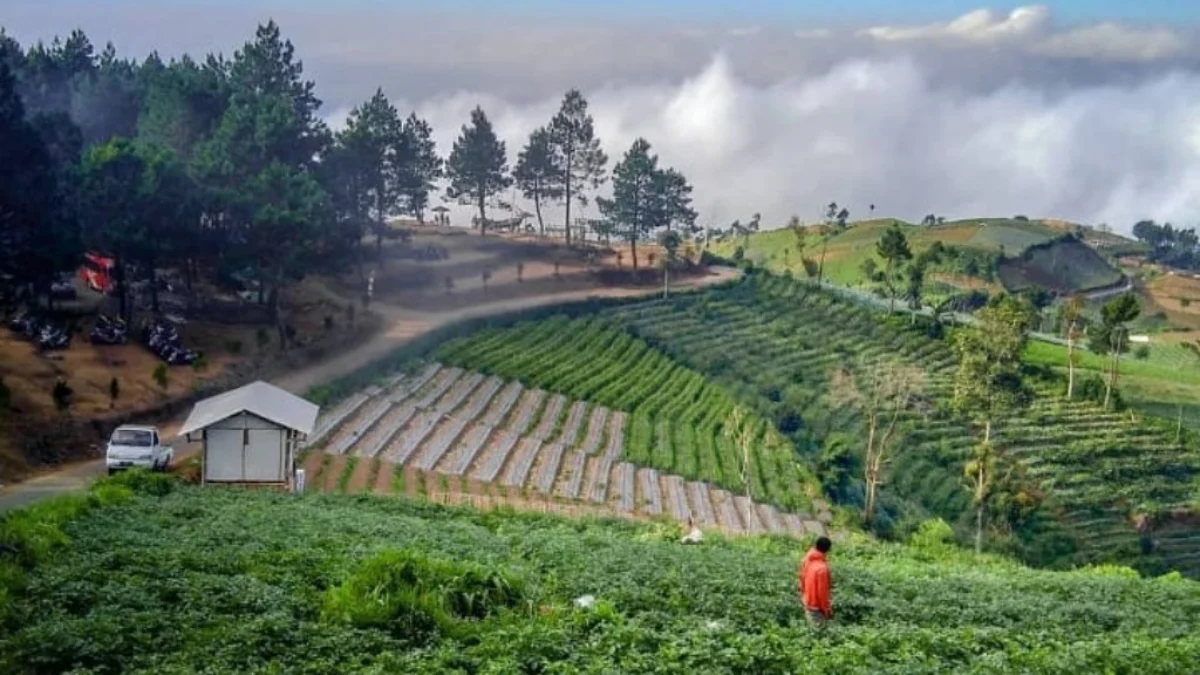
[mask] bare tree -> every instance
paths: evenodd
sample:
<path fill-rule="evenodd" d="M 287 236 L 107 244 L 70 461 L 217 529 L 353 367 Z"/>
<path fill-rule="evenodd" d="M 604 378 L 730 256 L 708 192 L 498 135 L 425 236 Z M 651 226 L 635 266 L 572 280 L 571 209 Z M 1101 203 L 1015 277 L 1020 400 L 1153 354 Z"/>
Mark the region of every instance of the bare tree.
<path fill-rule="evenodd" d="M 1075 376 L 1076 347 L 1078 339 L 1083 335 L 1084 326 L 1083 317 L 1084 301 L 1081 295 L 1074 295 L 1064 304 L 1062 317 L 1063 329 L 1067 344 L 1068 383 L 1066 396 L 1069 401 L 1073 396 Z"/>
<path fill-rule="evenodd" d="M 889 454 L 896 438 L 901 419 L 915 397 L 921 394 L 925 387 L 925 375 L 921 370 L 892 361 L 883 361 L 873 364 L 861 363 L 855 371 L 844 366 L 833 371 L 831 379 L 831 397 L 836 405 L 850 405 L 860 410 L 867 421 L 867 434 L 864 458 L 864 477 L 866 485 L 866 501 L 864 509 L 864 521 L 869 527 L 873 520 L 878 490 L 883 483 L 883 468 L 890 460 Z"/>

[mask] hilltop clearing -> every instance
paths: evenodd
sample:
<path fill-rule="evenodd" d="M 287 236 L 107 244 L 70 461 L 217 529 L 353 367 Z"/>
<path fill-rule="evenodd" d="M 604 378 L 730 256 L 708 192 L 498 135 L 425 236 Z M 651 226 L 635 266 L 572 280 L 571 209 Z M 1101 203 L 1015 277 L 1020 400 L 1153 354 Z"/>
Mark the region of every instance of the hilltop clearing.
<path fill-rule="evenodd" d="M 795 572 L 803 546 L 772 537 L 736 541 L 710 537 L 701 545 L 683 546 L 678 527 L 449 508 L 396 499 L 304 496 L 179 487 L 162 496 L 133 495 L 108 481 L 93 490 L 95 506 L 57 523 L 65 537 L 37 554 L 4 608 L 0 660 L 5 672 L 119 671 L 132 673 L 235 672 L 443 673 L 447 672 L 802 673 L 1059 673 L 1102 672 L 1172 673 L 1200 658 L 1200 585 L 1174 577 L 1141 579 L 1117 568 L 1063 573 L 1031 571 L 1001 560 L 969 557 L 943 544 L 944 530 L 930 523 L 908 547 L 841 538 L 832 551 L 835 621 L 824 637 L 812 634 L 796 601 Z M 50 514 L 64 512 L 59 504 L 20 517 L 58 531 Z"/>
<path fill-rule="evenodd" d="M 751 234 L 731 235 L 712 247 L 717 254 L 737 259 L 739 247 L 744 259 L 777 272 L 790 272 L 798 278 L 819 276 L 833 283 L 854 287 L 871 285 L 863 263 L 880 265 L 875 246 L 885 232 L 895 225 L 901 229 L 914 256 L 938 244 L 947 252 L 929 271 L 936 284 L 929 295 L 944 295 L 961 289 L 1020 290 L 1034 285 L 1062 294 L 1106 287 L 1122 282 L 1122 275 L 1097 249 L 1111 255 L 1120 241 L 1135 243 L 1114 235 L 1056 221 L 986 218 L 917 225 L 894 219 L 878 219 L 847 223 L 845 229 L 812 225 L 803 228 L 803 238 L 788 228 Z"/>

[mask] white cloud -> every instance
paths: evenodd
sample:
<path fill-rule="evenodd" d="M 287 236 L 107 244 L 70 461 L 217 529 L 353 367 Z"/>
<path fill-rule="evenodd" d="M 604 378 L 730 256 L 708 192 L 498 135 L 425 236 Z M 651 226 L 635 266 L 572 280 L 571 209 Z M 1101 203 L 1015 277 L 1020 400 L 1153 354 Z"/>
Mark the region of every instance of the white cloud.
<path fill-rule="evenodd" d="M 1115 61 L 1131 61 L 1138 62 L 1157 61 L 1176 56 L 1188 50 L 1188 43 L 1182 36 L 1167 28 L 1147 28 L 1123 26 L 1109 22 L 1081 28 L 1054 35 L 1034 47 L 1034 51 L 1045 55 L 1069 58 L 1091 58 Z"/>
<path fill-rule="evenodd" d="M 1177 31 L 1164 27 L 1149 27 L 1106 22 L 1072 28 L 1055 28 L 1050 8 L 1041 4 L 1015 8 L 1006 16 L 1001 16 L 988 9 L 978 9 L 950 21 L 919 26 L 878 26 L 859 31 L 861 35 L 883 42 L 937 41 L 943 43 L 985 44 L 992 45 L 1004 43 L 1023 48 L 1037 55 L 1060 58 L 1139 62 L 1158 61 L 1177 56 L 1188 50 L 1188 42 Z"/>
<path fill-rule="evenodd" d="M 1130 87 L 1096 86 L 1055 94 L 1014 85 L 978 94 L 933 84 L 918 61 L 906 58 L 846 60 L 822 75 L 765 86 L 749 85 L 718 55 L 709 66 L 682 83 L 614 85 L 587 92 L 604 147 L 615 163 L 638 135 L 648 139 L 666 164 L 679 168 L 691 179 L 703 223 L 724 224 L 760 211 L 766 225 L 779 226 L 793 213 L 810 222 L 831 199 L 846 204 L 858 216 L 874 202 L 877 214 L 917 219 L 930 212 L 953 218 L 1022 213 L 1109 224 L 1126 230 L 1141 217 L 1186 222 L 1200 211 L 1200 125 L 1200 75 L 1166 75 Z M 461 93 L 420 102 L 415 108 L 433 123 L 440 151 L 446 153 L 473 106 L 483 104 L 514 159 L 530 130 L 546 122 L 557 107 L 557 98 L 521 105 L 493 95 Z"/>
<path fill-rule="evenodd" d="M 974 10 L 951 21 L 914 27 L 880 26 L 866 29 L 863 34 L 883 41 L 901 41 L 944 38 L 950 38 L 981 42 L 990 42 L 1023 38 L 1044 31 L 1050 20 L 1049 7 L 1036 5 L 1016 8 L 1007 17 L 1000 17 L 988 9 Z"/>

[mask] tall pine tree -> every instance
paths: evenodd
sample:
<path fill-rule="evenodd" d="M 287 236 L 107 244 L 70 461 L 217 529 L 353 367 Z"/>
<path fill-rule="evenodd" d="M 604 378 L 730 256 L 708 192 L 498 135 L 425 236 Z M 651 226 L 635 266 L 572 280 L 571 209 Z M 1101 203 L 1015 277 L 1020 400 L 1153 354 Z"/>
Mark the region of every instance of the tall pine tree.
<path fill-rule="evenodd" d="M 451 182 L 446 194 L 451 198 L 474 204 L 477 208 L 481 234 L 487 234 L 486 201 L 512 185 L 512 180 L 509 176 L 505 145 L 496 135 L 490 121 L 480 106 L 472 111 L 470 124 L 463 126 L 447 161 L 447 174 Z"/>
<path fill-rule="evenodd" d="M 571 243 L 571 214 L 573 201 L 586 207 L 588 190 L 598 188 L 606 179 L 607 157 L 601 148 L 599 140 L 595 135 L 593 118 L 588 111 L 587 101 L 577 89 L 571 89 L 565 95 L 559 110 L 552 119 L 548 127 L 549 139 L 555 158 L 554 164 L 558 171 L 550 185 L 562 192 L 565 203 L 564 221 L 567 245 Z"/>

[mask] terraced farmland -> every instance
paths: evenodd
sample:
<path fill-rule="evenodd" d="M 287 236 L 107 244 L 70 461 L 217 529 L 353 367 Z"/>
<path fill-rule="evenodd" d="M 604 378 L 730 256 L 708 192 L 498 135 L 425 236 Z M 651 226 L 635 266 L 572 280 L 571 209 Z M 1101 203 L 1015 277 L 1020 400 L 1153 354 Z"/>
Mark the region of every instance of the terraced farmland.
<path fill-rule="evenodd" d="M 856 440 L 861 423 L 857 411 L 829 403 L 828 376 L 833 367 L 892 357 L 925 370 L 931 380 L 928 404 L 910 414 L 901 451 L 896 454 L 887 490 L 954 522 L 970 511 L 970 499 L 961 479 L 961 466 L 977 432 L 944 412 L 955 362 L 945 344 L 889 323 L 873 312 L 803 284 L 770 275 L 756 275 L 737 287 L 614 308 L 604 313 L 681 363 L 738 394 L 814 460 L 824 440 L 837 433 Z M 1137 514 L 1196 504 L 1200 459 L 1195 448 L 1177 447 L 1171 434 L 1081 401 L 1065 402 L 1044 387 L 1035 404 L 1018 418 L 1000 425 L 998 443 L 1027 466 L 1048 497 L 1046 512 L 1054 514 L 1078 550 L 1065 553 L 1071 562 L 1119 561 L 1155 571 L 1173 567 L 1200 577 L 1200 536 L 1181 544 L 1178 533 L 1160 542 L 1152 532 L 1138 532 L 1132 521 Z"/>
<path fill-rule="evenodd" d="M 609 436 L 609 443 L 621 442 L 616 452 L 633 463 L 739 492 L 749 491 L 755 499 L 795 510 L 808 510 L 818 489 L 813 475 L 797 463 L 790 444 L 766 420 L 739 405 L 733 396 L 700 373 L 681 366 L 612 321 L 598 317 L 578 319 L 556 318 L 487 331 L 446 343 L 433 356 L 437 361 L 511 380 L 553 393 L 535 425 L 532 399 L 517 405 L 517 428 L 534 428 L 532 435 L 545 441 L 557 434 L 556 442 L 570 447 L 582 442 L 582 454 L 596 454 Z M 605 430 L 605 410 L 624 411 L 619 427 Z M 581 459 L 568 451 L 563 460 L 570 476 L 576 476 Z M 579 486 L 570 481 L 561 492 L 574 497 Z M 610 459 L 600 459 L 599 471 L 609 469 Z M 567 396 L 577 402 L 566 407 Z M 586 401 L 601 406 L 588 409 Z"/>
<path fill-rule="evenodd" d="M 730 503 L 735 499 L 729 491 L 691 477 L 663 473 L 632 462 L 626 448 L 630 419 L 629 413 L 539 390 L 525 390 L 524 385 L 481 373 L 434 363 L 411 375 L 406 375 L 352 397 L 321 416 L 307 462 L 315 484 L 331 486 L 330 473 L 350 475 L 364 459 L 375 462 L 373 485 L 387 484 L 404 467 L 513 491 L 523 501 L 554 500 L 603 506 L 616 516 L 651 517 L 668 514 L 683 522 L 693 515 L 700 527 L 735 534 L 764 531 L 797 535 L 824 532 L 832 517 L 825 502 L 816 499 L 813 510 L 802 513 L 782 513 L 774 506 L 754 501 L 753 509 L 766 515 L 768 525 L 743 520 L 737 513 L 717 518 L 714 505 Z"/>

